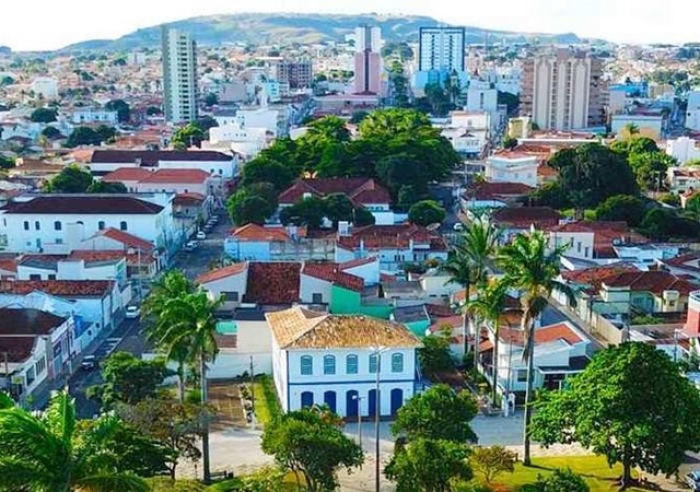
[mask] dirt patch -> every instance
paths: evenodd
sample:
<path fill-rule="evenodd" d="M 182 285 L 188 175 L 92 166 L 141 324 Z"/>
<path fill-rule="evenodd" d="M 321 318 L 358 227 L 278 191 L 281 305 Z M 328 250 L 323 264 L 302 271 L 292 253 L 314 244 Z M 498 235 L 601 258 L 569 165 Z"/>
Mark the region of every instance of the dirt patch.
<path fill-rule="evenodd" d="M 233 381 L 217 381 L 209 383 L 209 402 L 216 410 L 216 416 L 211 426 L 212 431 L 223 430 L 227 428 L 244 428 L 248 426 L 240 397 L 239 385 Z"/>

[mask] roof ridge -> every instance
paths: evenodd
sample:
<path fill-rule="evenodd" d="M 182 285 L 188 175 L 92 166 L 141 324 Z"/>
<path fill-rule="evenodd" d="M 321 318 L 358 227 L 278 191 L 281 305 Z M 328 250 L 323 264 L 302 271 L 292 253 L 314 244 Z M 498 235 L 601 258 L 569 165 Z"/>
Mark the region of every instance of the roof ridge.
<path fill-rule="evenodd" d="M 331 315 L 327 313 L 319 316 L 308 317 L 303 313 L 314 313 L 313 311 L 307 310 L 298 305 L 293 308 L 299 315 L 303 316 L 304 320 L 307 325 L 305 329 L 301 330 L 296 334 L 291 339 L 284 347 L 288 347 L 300 340 L 316 329 L 320 324 L 328 318 Z"/>

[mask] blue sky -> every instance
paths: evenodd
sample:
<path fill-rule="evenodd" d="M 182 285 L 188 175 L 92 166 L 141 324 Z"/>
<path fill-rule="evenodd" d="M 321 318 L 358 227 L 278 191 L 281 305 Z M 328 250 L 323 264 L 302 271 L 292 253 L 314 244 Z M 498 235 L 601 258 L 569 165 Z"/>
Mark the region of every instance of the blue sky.
<path fill-rule="evenodd" d="M 257 0 L 253 2 L 238 0 L 121 0 L 113 1 L 91 0 L 1 0 L 0 16 L 3 20 L 0 29 L 0 45 L 8 45 L 17 50 L 55 49 L 74 42 L 96 38 L 115 38 L 139 28 L 194 16 L 248 11 L 252 8 L 259 12 L 399 13 L 428 15 L 445 22 L 497 29 L 552 33 L 573 32 L 584 37 L 599 37 L 618 42 L 683 42 L 700 40 L 696 18 L 697 0 L 421 0 Z"/>

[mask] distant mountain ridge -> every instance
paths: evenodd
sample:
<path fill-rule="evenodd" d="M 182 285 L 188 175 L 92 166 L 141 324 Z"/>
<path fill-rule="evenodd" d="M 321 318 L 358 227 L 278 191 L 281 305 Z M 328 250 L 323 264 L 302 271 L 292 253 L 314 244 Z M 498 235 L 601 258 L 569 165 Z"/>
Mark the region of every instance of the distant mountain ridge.
<path fill-rule="evenodd" d="M 446 25 L 432 18 L 423 16 L 363 14 L 353 15 L 327 14 L 285 14 L 242 13 L 238 14 L 195 17 L 166 24 L 190 32 L 200 45 L 217 45 L 235 43 L 247 43 L 261 45 L 296 42 L 303 44 L 342 40 L 345 35 L 351 33 L 358 25 L 369 24 L 381 27 L 384 40 L 391 42 L 417 42 L 419 26 Z M 548 34 L 497 31 L 475 27 L 465 26 L 467 44 L 482 43 L 488 38 L 488 43 L 531 41 L 535 39 L 541 44 L 577 44 L 583 41 L 574 33 Z M 89 40 L 65 47 L 61 51 L 104 50 L 113 51 L 158 46 L 160 42 L 160 25 L 141 29 L 114 40 Z"/>

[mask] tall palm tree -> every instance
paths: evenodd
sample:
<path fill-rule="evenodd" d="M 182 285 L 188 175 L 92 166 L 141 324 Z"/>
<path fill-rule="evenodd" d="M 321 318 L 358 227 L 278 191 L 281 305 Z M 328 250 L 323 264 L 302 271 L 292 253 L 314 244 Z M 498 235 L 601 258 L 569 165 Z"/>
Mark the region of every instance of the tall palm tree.
<path fill-rule="evenodd" d="M 524 337 L 524 347 L 523 358 L 527 365 L 527 382 L 525 402 L 524 437 L 524 465 L 530 466 L 530 424 L 532 412 L 531 405 L 533 387 L 534 367 L 533 355 L 534 351 L 535 327 L 537 321 L 547 306 L 553 292 L 558 292 L 564 295 L 571 306 L 576 304 L 573 290 L 567 285 L 556 280 L 560 272 L 560 260 L 566 249 L 565 245 L 548 251 L 547 239 L 542 232 L 538 231 L 527 234 L 518 234 L 511 243 L 501 249 L 498 262 L 505 272 L 504 282 L 522 293 L 520 298 L 523 311 L 521 323 Z"/>
<path fill-rule="evenodd" d="M 173 270 L 162 277 L 153 284 L 151 292 L 141 305 L 141 317 L 146 329 L 146 338 L 153 343 L 158 344 L 169 327 L 169 320 L 161 317 L 168 300 L 181 298 L 196 291 L 195 286 L 181 271 Z M 184 401 L 185 391 L 185 371 L 187 351 L 178 346 L 167 346 L 167 358 L 177 363 L 178 387 L 178 397 L 180 401 Z"/>
<path fill-rule="evenodd" d="M 450 275 L 450 280 L 447 282 L 457 284 L 464 289 L 465 303 L 469 301 L 474 275 L 474 270 L 471 260 L 463 253 L 458 249 L 449 252 L 447 259 L 441 268 L 446 273 Z M 468 352 L 469 347 L 468 338 L 468 311 L 462 309 L 462 333 L 464 337 L 464 349 L 465 357 Z"/>
<path fill-rule="evenodd" d="M 193 293 L 186 294 L 166 301 L 159 318 L 159 334 L 161 338 L 157 343 L 160 348 L 165 350 L 169 357 L 173 354 L 190 364 L 199 365 L 200 377 L 201 401 L 206 404 L 208 397 L 206 376 L 207 364 L 214 361 L 219 350 L 216 338 L 216 329 L 217 321 L 214 315 L 215 311 L 221 304 L 223 299 L 212 301 L 202 289 Z M 208 425 L 205 421 L 202 433 L 202 449 L 204 481 L 208 482 L 210 478 Z"/>
<path fill-rule="evenodd" d="M 488 323 L 494 336 L 494 341 L 492 367 L 492 388 L 491 401 L 495 402 L 497 394 L 498 368 L 498 357 L 500 330 L 500 317 L 505 308 L 508 286 L 504 281 L 497 281 L 488 285 L 479 292 L 477 298 L 469 301 L 465 306 L 465 310 Z"/>
<path fill-rule="evenodd" d="M 0 491 L 65 492 L 145 492 L 150 489 L 143 480 L 131 474 L 120 473 L 118 460 L 106 443 L 109 438 L 118 430 L 119 421 L 110 417 L 100 419 L 86 431 L 80 431 L 77 426 L 74 401 L 64 391 L 52 398 L 46 413 L 36 416 L 21 408 L 14 407 L 10 399 L 0 395 L 0 482 Z"/>

